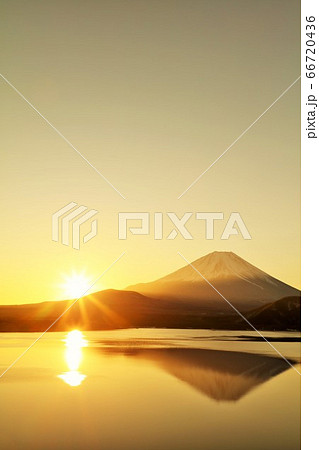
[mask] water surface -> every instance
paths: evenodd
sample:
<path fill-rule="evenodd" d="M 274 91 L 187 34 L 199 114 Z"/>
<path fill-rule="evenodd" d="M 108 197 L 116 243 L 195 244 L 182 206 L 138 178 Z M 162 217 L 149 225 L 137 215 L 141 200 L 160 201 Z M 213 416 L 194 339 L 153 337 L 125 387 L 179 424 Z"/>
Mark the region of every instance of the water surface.
<path fill-rule="evenodd" d="M 47 333 L 0 381 L 1 402 L 0 447 L 6 449 L 165 449 L 214 449 L 223 450 L 300 449 L 300 375 L 270 347 L 253 333 L 241 331 L 232 331 L 131 329 L 113 331 L 73 333 Z M 1 333 L 0 338 L 1 372 L 40 335 L 34 333 Z M 299 333 L 264 333 L 274 346 L 300 371 L 300 352 Z"/>

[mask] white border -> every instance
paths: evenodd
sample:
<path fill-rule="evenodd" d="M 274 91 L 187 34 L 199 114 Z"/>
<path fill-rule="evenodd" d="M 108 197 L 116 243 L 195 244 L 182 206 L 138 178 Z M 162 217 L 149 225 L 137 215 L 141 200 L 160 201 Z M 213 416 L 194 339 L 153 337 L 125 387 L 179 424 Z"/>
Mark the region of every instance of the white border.
<path fill-rule="evenodd" d="M 319 73 L 319 0 L 301 0 L 301 72 L 302 76 L 301 85 L 301 175 L 302 197 L 302 265 L 301 273 L 302 283 L 301 289 L 302 293 L 302 422 L 302 449 L 311 449 L 316 447 L 315 442 L 318 442 L 318 415 L 317 410 L 319 398 L 318 391 L 318 380 L 319 372 L 315 369 L 319 367 L 318 361 L 319 329 L 319 264 L 318 260 L 319 254 L 319 233 L 318 229 L 319 223 L 319 200 L 319 138 L 310 140 L 307 137 L 306 127 L 307 112 L 308 108 L 306 104 L 309 91 L 309 80 L 305 76 L 305 62 L 306 38 L 305 34 L 306 16 L 315 16 L 316 28 L 315 32 L 316 50 L 316 76 L 313 80 L 313 92 L 318 99 Z M 319 136 L 319 109 L 318 107 L 316 121 L 316 131 Z"/>

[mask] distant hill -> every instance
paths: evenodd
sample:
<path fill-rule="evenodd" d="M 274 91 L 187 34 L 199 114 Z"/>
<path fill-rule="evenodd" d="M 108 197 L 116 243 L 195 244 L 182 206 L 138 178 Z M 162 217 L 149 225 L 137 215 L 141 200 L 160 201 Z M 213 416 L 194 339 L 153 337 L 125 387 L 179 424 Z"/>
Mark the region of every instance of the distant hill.
<path fill-rule="evenodd" d="M 288 297 L 279 300 L 271 304 L 266 305 L 250 312 L 245 316 L 259 330 L 271 328 L 270 326 L 279 331 L 283 326 L 283 329 L 300 329 L 301 313 L 301 297 Z"/>
<path fill-rule="evenodd" d="M 225 314 L 217 313 L 205 306 L 197 306 L 177 300 L 160 300 L 147 297 L 133 291 L 126 291 L 104 290 L 78 300 L 60 320 L 52 327 L 50 331 L 67 331 L 74 328 L 79 328 L 83 330 L 101 330 L 136 327 L 218 329 L 229 329 L 246 330 L 252 329 L 239 315 L 232 310 Z M 57 301 L 29 305 L 9 306 L 0 306 L 0 331 L 23 332 L 38 332 L 46 330 L 73 301 Z M 289 297 L 244 314 L 247 318 L 257 329 L 270 330 L 300 330 L 300 298 Z"/>
<path fill-rule="evenodd" d="M 173 273 L 152 282 L 134 285 L 127 288 L 145 295 L 156 298 L 179 299 L 201 306 L 207 306 L 217 312 L 229 312 L 229 306 L 221 297 L 203 278 L 207 280 L 235 306 L 242 311 L 247 311 L 278 300 L 283 297 L 300 296 L 300 291 L 271 276 L 249 263 L 232 252 L 213 252 L 196 260 L 192 263 L 193 267 L 187 265 Z"/>

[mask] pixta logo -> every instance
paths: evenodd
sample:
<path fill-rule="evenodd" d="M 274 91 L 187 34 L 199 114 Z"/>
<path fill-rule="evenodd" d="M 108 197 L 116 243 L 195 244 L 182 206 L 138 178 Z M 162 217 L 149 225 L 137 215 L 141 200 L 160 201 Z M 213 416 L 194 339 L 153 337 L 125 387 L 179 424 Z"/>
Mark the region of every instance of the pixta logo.
<path fill-rule="evenodd" d="M 57 211 L 52 216 L 52 240 L 59 243 L 60 237 L 62 244 L 67 246 L 71 245 L 73 249 L 79 250 L 81 240 L 80 233 L 82 225 L 89 221 L 94 216 L 99 212 L 96 210 L 90 210 L 85 206 L 78 206 L 76 202 L 72 202 Z M 97 235 L 97 221 L 95 218 L 91 223 L 90 231 L 85 234 L 82 239 L 83 244 L 87 242 Z"/>
<path fill-rule="evenodd" d="M 150 235 L 154 233 L 154 240 L 160 240 L 164 239 L 173 240 L 179 235 L 185 239 L 190 240 L 194 239 L 192 234 L 187 225 L 188 220 L 194 215 L 196 220 L 201 220 L 205 222 L 205 239 L 210 240 L 214 239 L 214 225 L 216 220 L 225 220 L 224 212 L 187 212 L 180 218 L 173 212 L 169 212 L 165 214 L 161 212 L 154 213 L 153 222 L 153 227 L 150 226 L 150 212 L 120 212 L 118 218 L 118 236 L 121 241 L 127 239 L 128 231 L 134 235 Z M 251 236 L 239 212 L 232 212 L 225 223 L 223 231 L 220 237 L 221 240 L 227 240 L 234 235 L 241 235 L 246 240 L 250 240 Z M 168 233 L 164 233 L 164 221 L 169 222 Z M 131 226 L 128 225 L 130 220 Z M 132 227 L 132 220 L 134 224 Z"/>

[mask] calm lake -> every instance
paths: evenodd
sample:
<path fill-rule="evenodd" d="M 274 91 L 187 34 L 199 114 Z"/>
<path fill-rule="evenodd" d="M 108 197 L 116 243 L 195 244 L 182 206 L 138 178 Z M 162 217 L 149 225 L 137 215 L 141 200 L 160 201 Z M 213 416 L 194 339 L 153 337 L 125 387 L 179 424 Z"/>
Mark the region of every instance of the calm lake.
<path fill-rule="evenodd" d="M 203 449 L 232 450 L 291 450 L 300 448 L 300 375 L 267 344 L 252 332 L 192 330 L 130 329 L 126 330 L 92 332 L 46 333 L 0 380 L 1 404 L 0 447 L 4 449 L 134 449 L 199 450 Z M 39 333 L 0 333 L 1 373 L 38 337 Z M 265 332 L 264 334 L 279 351 L 300 371 L 300 333 L 279 333 Z"/>

